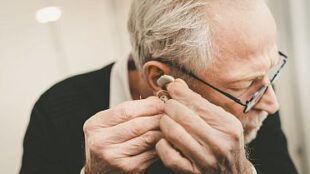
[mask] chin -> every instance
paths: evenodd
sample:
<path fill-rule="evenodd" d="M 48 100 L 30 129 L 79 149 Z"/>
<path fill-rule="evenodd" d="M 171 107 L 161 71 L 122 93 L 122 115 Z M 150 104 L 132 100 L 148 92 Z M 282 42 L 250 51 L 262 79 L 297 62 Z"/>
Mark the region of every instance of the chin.
<path fill-rule="evenodd" d="M 244 120 L 241 121 L 244 129 L 244 140 L 245 144 L 248 144 L 256 138 L 257 134 L 257 133 L 261 127 L 263 123 L 263 121 L 267 118 L 268 114 L 268 113 L 263 111 L 257 115 L 253 116 L 246 116 Z"/>

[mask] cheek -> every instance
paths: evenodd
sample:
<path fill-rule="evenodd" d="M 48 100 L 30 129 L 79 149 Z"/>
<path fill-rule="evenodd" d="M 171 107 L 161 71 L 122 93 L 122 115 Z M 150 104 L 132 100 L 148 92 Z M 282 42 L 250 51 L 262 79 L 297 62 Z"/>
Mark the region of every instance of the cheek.
<path fill-rule="evenodd" d="M 210 102 L 216 105 L 221 107 L 226 111 L 232 114 L 242 122 L 248 122 L 250 118 L 255 117 L 255 115 L 259 115 L 260 114 L 255 111 L 250 111 L 249 113 L 245 114 L 243 112 L 244 107 L 235 102 L 231 100 L 225 96 L 221 94 L 206 86 L 200 85 L 196 85 L 193 83 L 188 83 L 190 88 L 194 91 L 199 94 Z"/>
<path fill-rule="evenodd" d="M 199 94 L 213 104 L 214 104 L 221 107 L 228 112 L 234 115 L 238 118 L 239 118 L 238 115 L 243 115 L 243 110 L 244 108 L 242 106 L 235 102 L 218 92 L 214 90 L 209 87 L 205 86 L 192 84 L 193 85 L 189 85 L 192 90 Z"/>
<path fill-rule="evenodd" d="M 221 94 L 215 91 L 209 87 L 205 85 L 204 86 L 200 85 L 195 85 L 194 83 L 191 87 L 191 89 L 195 91 L 195 92 L 199 94 L 204 98 L 210 102 L 218 106 L 223 106 L 224 102 L 223 104 L 223 99 Z"/>
<path fill-rule="evenodd" d="M 252 126 L 252 123 L 256 125 L 257 124 L 259 124 L 261 117 L 262 119 L 261 115 L 263 114 L 262 111 L 252 110 L 249 112 L 245 114 L 243 111 L 244 107 L 236 103 L 231 103 L 226 105 L 225 104 L 224 109 L 228 112 L 229 112 L 234 115 L 237 119 L 239 119 L 241 123 L 242 123 L 244 128 L 248 125 L 248 126 Z"/>

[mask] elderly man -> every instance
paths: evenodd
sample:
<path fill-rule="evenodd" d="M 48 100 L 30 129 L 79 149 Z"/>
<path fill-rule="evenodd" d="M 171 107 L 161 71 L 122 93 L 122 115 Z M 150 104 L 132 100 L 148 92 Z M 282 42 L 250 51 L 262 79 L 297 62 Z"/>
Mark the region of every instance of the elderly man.
<path fill-rule="evenodd" d="M 263 0 L 133 0 L 128 26 L 131 39 L 133 60 L 120 60 L 100 70 L 77 76 L 59 83 L 43 94 L 34 107 L 24 142 L 24 153 L 21 173 L 78 173 L 97 174 L 116 173 L 170 173 L 251 174 L 256 172 L 266 174 L 293 174 L 297 173 L 288 153 L 286 140 L 281 128 L 277 110 L 279 106 L 273 89 L 271 85 L 286 62 L 286 56 L 278 51 L 276 40 L 276 25 L 271 14 Z M 175 78 L 165 85 L 160 85 L 156 82 L 163 75 L 169 75 Z M 162 101 L 156 95 L 166 94 L 171 99 Z"/>

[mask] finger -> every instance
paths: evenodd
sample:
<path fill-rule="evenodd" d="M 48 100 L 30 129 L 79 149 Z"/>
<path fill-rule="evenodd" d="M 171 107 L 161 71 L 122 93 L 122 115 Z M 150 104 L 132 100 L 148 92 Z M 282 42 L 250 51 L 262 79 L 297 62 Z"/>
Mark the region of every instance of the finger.
<path fill-rule="evenodd" d="M 183 128 L 197 141 L 203 146 L 206 152 L 204 153 L 209 154 L 204 158 L 205 164 L 201 163 L 201 167 L 209 165 L 212 166 L 216 163 L 217 156 L 220 154 L 226 154 L 227 151 L 225 151 L 229 145 L 229 143 L 223 143 L 223 138 L 231 142 L 241 139 L 239 138 L 244 136 L 242 134 L 242 129 L 239 129 L 231 123 L 230 127 L 228 126 L 219 128 L 215 129 L 211 127 L 200 117 L 191 110 L 181 103 L 173 99 L 166 102 L 166 106 L 165 109 L 168 117 L 175 121 Z M 160 122 L 160 126 L 162 129 L 162 119 Z M 223 129 L 219 132 L 218 129 Z M 176 135 L 171 135 L 172 138 Z M 241 141 L 243 145 L 243 140 Z"/>
<path fill-rule="evenodd" d="M 162 161 L 164 165 L 168 168 L 172 170 L 176 173 L 197 173 L 199 172 L 195 172 L 195 167 L 193 167 L 190 161 L 182 156 L 179 152 L 172 147 L 165 139 L 161 139 L 156 145 L 156 151 L 159 157 Z"/>
<path fill-rule="evenodd" d="M 169 142 L 177 149 L 178 149 L 189 159 L 196 162 L 196 163 L 201 165 L 206 164 L 212 160 L 214 160 L 212 155 L 211 157 L 208 147 L 204 147 L 195 140 L 183 127 L 173 120 L 167 116 L 163 116 L 160 121 L 160 127 L 162 132 L 165 139 Z"/>
<path fill-rule="evenodd" d="M 138 117 L 144 117 L 156 115 L 162 113 L 164 108 L 163 103 L 162 101 L 158 99 L 159 98 L 154 96 L 146 99 L 130 101 L 125 102 L 111 109 L 100 112 L 94 116 L 95 122 L 98 124 L 102 127 L 111 127 Z"/>
<path fill-rule="evenodd" d="M 198 115 L 183 104 L 173 99 L 169 100 L 165 103 L 165 113 L 172 119 L 179 124 L 188 132 L 201 144 L 213 144 L 217 138 L 219 134 L 215 129 L 214 129 Z M 209 113 L 204 113 L 207 114 Z"/>
<path fill-rule="evenodd" d="M 122 161 L 120 165 L 127 166 L 128 170 L 128 173 L 133 173 L 131 172 L 139 173 L 143 173 L 146 169 L 150 167 L 151 164 L 158 160 L 158 156 L 155 150 L 156 149 L 153 149 L 142 153 L 138 155 L 125 158 Z"/>
<path fill-rule="evenodd" d="M 148 150 L 153 149 L 154 149 L 156 144 L 162 137 L 162 133 L 159 131 L 149 131 L 142 135 L 125 142 L 114 146 L 115 149 L 122 149 L 118 151 L 121 153 L 123 153 L 122 156 L 132 156 L 137 155 Z"/>
<path fill-rule="evenodd" d="M 110 132 L 105 134 L 101 136 L 103 136 L 105 140 L 105 143 L 110 144 L 117 144 L 122 143 L 129 140 L 142 135 L 149 131 L 154 130 L 158 130 L 160 129 L 159 124 L 160 119 L 162 115 L 155 115 L 157 116 L 147 117 L 142 117 L 136 118 L 124 123 L 119 124 L 115 126 L 108 128 L 106 128 L 105 132 Z"/>
<path fill-rule="evenodd" d="M 179 100 L 183 102 L 191 103 L 192 99 L 199 100 L 201 100 L 202 97 L 197 93 L 191 90 L 185 82 L 181 79 L 177 79 L 167 85 L 166 87 L 169 94 L 173 99 Z"/>
<path fill-rule="evenodd" d="M 228 125 L 232 122 L 238 122 L 237 118 L 236 118 L 232 115 L 224 110 L 223 108 L 218 106 L 211 103 L 200 95 L 190 89 L 182 79 L 177 79 L 173 82 L 168 84 L 167 87 L 170 96 L 174 99 L 180 102 L 188 107 L 194 111 L 207 122 L 208 122 L 209 125 L 214 126 L 218 126 L 220 122 L 221 124 L 222 125 Z"/>

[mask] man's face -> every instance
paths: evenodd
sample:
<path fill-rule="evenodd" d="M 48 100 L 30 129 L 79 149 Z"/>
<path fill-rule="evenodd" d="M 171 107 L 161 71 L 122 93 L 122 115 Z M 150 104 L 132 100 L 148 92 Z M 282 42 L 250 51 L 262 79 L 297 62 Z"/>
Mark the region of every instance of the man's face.
<path fill-rule="evenodd" d="M 278 50 L 276 43 L 276 28 L 274 20 L 264 2 L 260 1 L 246 1 L 237 5 L 227 1 L 212 1 L 212 6 L 207 9 L 209 14 L 208 18 L 210 24 L 213 47 L 213 62 L 203 73 L 197 74 L 202 79 L 224 91 L 236 97 L 240 98 L 244 102 L 251 98 L 258 88 L 270 82 L 265 74 L 279 61 Z M 278 108 L 278 104 L 272 87 L 269 87 L 266 93 L 248 113 L 244 114 L 243 107 L 205 85 L 197 81 L 191 88 L 213 103 L 223 108 L 237 117 L 242 123 L 244 127 L 245 142 L 247 143 L 256 137 L 257 132 L 267 115 L 275 112 Z"/>

